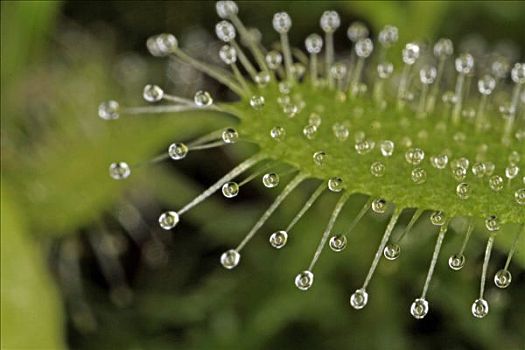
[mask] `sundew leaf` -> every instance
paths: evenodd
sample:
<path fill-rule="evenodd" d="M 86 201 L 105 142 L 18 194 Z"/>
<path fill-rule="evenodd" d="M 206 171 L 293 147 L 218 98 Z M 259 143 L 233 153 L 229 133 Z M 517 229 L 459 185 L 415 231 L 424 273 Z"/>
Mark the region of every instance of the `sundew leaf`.
<path fill-rule="evenodd" d="M 496 173 L 505 176 L 503 172 L 508 163 L 507 156 L 514 150 L 524 149 L 515 139 L 509 147 L 501 143 L 501 128 L 489 133 L 474 133 L 470 124 L 464 123 L 457 126 L 447 122 L 446 111 L 439 111 L 424 118 L 417 118 L 409 112 L 400 111 L 391 104 L 383 111 L 377 109 L 369 101 L 358 98 L 340 101 L 332 90 L 310 88 L 307 84 L 298 84 L 293 92 L 304 101 L 308 101 L 304 110 L 293 118 L 287 117 L 277 102 L 279 95 L 277 86 L 271 85 L 258 91 L 267 102 L 262 111 L 254 111 L 246 101 L 235 105 L 235 112 L 241 119 L 239 131 L 258 144 L 263 152 L 271 158 L 291 163 L 306 173 L 326 181 L 333 176 L 343 178 L 347 190 L 387 199 L 404 208 L 421 208 L 443 211 L 452 217 L 458 216 L 484 218 L 494 214 L 504 223 L 525 223 L 524 207 L 517 204 L 514 198 L 517 191 L 524 186 L 520 177 L 498 192 L 491 190 L 486 178 L 478 178 L 469 174 L 468 182 L 472 192 L 468 199 L 460 199 L 456 193 L 458 182 L 452 175 L 450 169 L 437 169 L 430 164 L 429 157 L 448 153 L 474 160 L 479 151 L 479 145 L 487 144 L 486 159 L 495 164 Z M 375 148 L 360 155 L 354 147 L 357 143 L 350 138 L 343 142 L 334 135 L 333 126 L 338 123 L 346 125 L 352 135 L 362 133 L 373 143 Z M 302 129 L 309 123 L 308 118 L 313 112 L 322 115 L 322 123 L 312 140 L 306 139 Z M 425 157 L 420 166 L 408 163 L 406 152 L 415 147 L 424 151 Z M 382 140 L 392 140 L 397 147 L 391 157 L 383 157 L 380 149 Z M 426 181 L 422 184 L 415 183 L 412 177 L 413 170 L 418 167 L 426 171 Z M 287 132 L 281 141 L 277 141 L 270 136 L 271 130 L 277 126 L 282 127 Z M 385 166 L 384 174 L 377 176 L 371 175 L 371 165 L 379 161 Z M 312 157 L 318 151 L 326 152 L 326 160 L 322 166 L 317 166 Z M 460 142 L 453 140 L 456 134 L 467 135 L 465 141 Z M 405 138 L 412 140 L 413 145 L 408 147 L 402 145 Z M 315 110 L 320 105 L 323 111 Z"/>

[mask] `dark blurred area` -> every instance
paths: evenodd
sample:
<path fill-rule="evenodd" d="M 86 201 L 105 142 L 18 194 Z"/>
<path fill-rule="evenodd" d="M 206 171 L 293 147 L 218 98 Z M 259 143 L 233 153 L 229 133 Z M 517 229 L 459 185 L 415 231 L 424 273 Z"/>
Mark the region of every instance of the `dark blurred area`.
<path fill-rule="evenodd" d="M 467 265 L 459 272 L 450 271 L 445 260 L 461 246 L 463 226 L 453 227 L 448 235 L 429 291 L 430 313 L 424 320 L 414 320 L 408 309 L 421 290 L 437 233 L 434 227 L 421 221 L 405 239 L 401 258 L 393 262 L 382 261 L 369 288 L 370 300 L 366 309 L 357 312 L 349 306 L 349 296 L 364 279 L 389 215 L 366 215 L 355 229 L 344 252 L 336 254 L 326 249 L 316 269 L 316 283 L 307 293 L 298 291 L 292 280 L 307 265 L 337 197 L 326 194 L 297 225 L 286 248 L 279 252 L 268 245 L 268 235 L 286 225 L 315 188 L 313 182 L 303 185 L 267 223 L 243 253 L 241 266 L 230 272 L 219 265 L 219 254 L 237 244 L 278 192 L 265 190 L 258 182 L 248 184 L 234 202 L 215 196 L 188 214 L 172 233 L 160 230 L 157 223 L 158 214 L 168 208 L 179 208 L 253 152 L 251 146 L 196 152 L 182 162 L 166 162 L 138 169 L 127 182 L 114 182 L 107 175 L 107 165 L 119 158 L 131 163 L 153 158 L 175 140 L 187 140 L 233 123 L 233 118 L 209 112 L 139 117 L 105 123 L 96 116 L 98 103 L 114 98 L 129 106 L 141 105 L 142 88 L 148 83 L 157 83 L 176 95 L 191 96 L 200 88 L 223 100 L 232 98 L 223 88 L 189 67 L 149 57 L 144 43 L 151 34 L 173 32 L 187 52 L 203 60 L 220 64 L 214 27 L 218 19 L 213 1 L 73 1 L 61 2 L 3 1 L 2 6 L 2 129 L 2 348 L 75 349 L 330 349 L 525 349 L 524 252 L 518 252 L 512 264 L 513 284 L 506 290 L 496 289 L 491 278 L 504 263 L 514 231 L 503 231 L 491 261 L 487 294 L 492 309 L 484 320 L 473 319 L 469 305 L 477 297 L 486 233 L 476 231 L 467 249 Z M 335 36 L 336 51 L 342 55 L 351 53 L 345 30 L 352 21 L 363 21 L 374 36 L 386 23 L 400 27 L 400 42 L 392 60 L 399 61 L 399 47 L 412 39 L 429 45 L 442 36 L 453 38 L 457 52 L 470 51 L 484 56 L 496 52 L 506 55 L 511 62 L 523 60 L 525 52 L 525 4 L 521 2 L 288 1 L 239 1 L 240 16 L 246 25 L 260 29 L 265 47 L 271 47 L 279 37 L 270 24 L 274 12 L 288 10 L 293 20 L 290 43 L 302 49 L 305 36 L 320 31 L 319 18 L 325 9 L 335 9 L 341 14 L 342 26 Z M 366 199 L 356 195 L 345 208 L 336 229 L 347 227 Z M 400 228 L 407 224 L 410 215 L 402 214 Z"/>

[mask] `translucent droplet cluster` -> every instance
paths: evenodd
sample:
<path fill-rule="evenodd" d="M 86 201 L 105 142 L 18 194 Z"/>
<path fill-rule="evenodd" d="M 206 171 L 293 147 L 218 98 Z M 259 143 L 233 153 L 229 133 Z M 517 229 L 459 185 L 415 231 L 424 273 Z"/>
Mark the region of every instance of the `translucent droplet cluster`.
<path fill-rule="evenodd" d="M 175 227 L 184 213 L 218 191 L 228 198 L 235 198 L 243 185 L 256 178 L 277 197 L 237 247 L 220 255 L 220 263 L 228 270 L 239 265 L 242 250 L 291 191 L 305 179 L 315 178 L 322 181 L 285 230 L 274 231 L 268 238 L 271 247 L 281 250 L 287 243 L 290 231 L 322 193 L 340 199 L 309 266 L 295 277 L 295 287 L 306 292 L 314 283 L 313 268 L 327 243 L 332 252 L 341 252 L 347 247 L 349 234 L 361 218 L 372 210 L 376 221 L 390 219 L 365 281 L 350 297 L 350 306 L 359 310 L 367 305 L 369 282 L 381 259 L 396 260 L 400 256 L 402 240 L 425 210 L 431 210 L 430 221 L 439 234 L 423 291 L 410 307 L 410 314 L 417 319 L 424 319 L 429 311 L 427 292 L 449 222 L 454 223 L 458 216 L 471 220 L 481 217 L 490 236 L 482 271 L 480 298 L 474 301 L 470 310 L 476 319 L 488 315 L 489 305 L 483 296 L 489 259 L 493 240 L 505 233 L 494 234 L 508 223 L 515 222 L 525 204 L 522 143 L 525 139 L 522 117 L 525 100 L 525 63 L 512 64 L 506 57 L 491 55 L 478 59 L 473 50 L 455 55 L 452 40 L 441 38 L 432 47 L 420 41 L 405 43 L 401 52 L 401 64 L 388 62 L 399 38 L 398 27 L 384 25 L 373 42 L 369 28 L 360 21 L 352 22 L 346 31 L 348 57 L 335 52 L 337 30 L 342 26 L 341 18 L 336 11 L 324 11 L 319 22 L 321 34 L 309 34 L 304 41 L 305 54 L 291 46 L 292 17 L 286 12 L 277 12 L 271 21 L 278 41 L 269 51 L 263 48 L 262 32 L 241 23 L 235 1 L 217 1 L 216 11 L 221 20 L 215 25 L 215 34 L 221 42 L 216 51 L 217 66 L 192 57 L 171 33 L 162 33 L 149 38 L 145 46 L 153 56 L 168 57 L 172 67 L 182 62 L 210 76 L 229 89 L 234 102 L 216 103 L 209 92 L 200 89 L 191 97 L 173 96 L 154 84 L 145 85 L 141 96 L 150 104 L 145 107 L 122 107 L 112 99 L 99 105 L 98 116 L 105 120 L 114 120 L 129 114 L 158 113 L 204 110 L 233 115 L 239 119 L 239 124 L 214 131 L 195 140 L 171 143 L 166 154 L 155 157 L 154 161 L 166 159 L 183 160 L 190 151 L 235 144 L 241 139 L 255 144 L 261 149 L 257 155 L 236 167 L 178 211 L 167 210 L 157 219 L 162 229 L 169 230 Z M 368 195 L 368 199 L 348 230 L 340 234 L 333 231 L 339 210 L 354 193 Z M 449 267 L 456 272 L 464 267 L 467 243 L 474 226 L 470 224 L 461 249 L 447 259 Z M 493 281 L 497 288 L 509 288 L 512 278 L 508 265 L 514 251 L 510 251 L 506 266 L 494 274 Z M 124 162 L 114 162 L 109 167 L 110 178 L 122 180 L 130 176 L 130 166 Z M 407 208 L 418 207 L 410 222 L 399 235 L 397 221 Z M 295 178 L 279 189 L 280 175 L 295 173 Z M 224 95 L 221 89 L 212 89 L 219 97 Z M 280 174 L 281 166 L 293 168 Z"/>

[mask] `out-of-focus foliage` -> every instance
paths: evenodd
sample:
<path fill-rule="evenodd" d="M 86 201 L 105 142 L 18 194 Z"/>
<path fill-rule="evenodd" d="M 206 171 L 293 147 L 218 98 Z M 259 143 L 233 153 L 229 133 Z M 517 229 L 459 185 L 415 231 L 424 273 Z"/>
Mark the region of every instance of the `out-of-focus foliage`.
<path fill-rule="evenodd" d="M 45 259 L 42 253 L 42 247 L 31 238 L 28 226 L 24 219 L 23 209 L 15 204 L 16 193 L 4 183 L 2 187 L 1 256 L 1 349 L 23 349 L 27 348 L 42 349 L 59 349 L 64 347 L 63 315 L 59 294 L 53 281 L 50 277 Z"/>
<path fill-rule="evenodd" d="M 40 69 L 30 68 L 32 73 L 18 86 L 18 98 L 23 100 L 12 111 L 11 117 L 20 119 L 5 127 L 14 132 L 6 134 L 6 145 L 4 149 L 5 179 L 13 182 L 20 190 L 20 200 L 24 201 L 30 211 L 39 214 L 29 216 L 38 232 L 56 235 L 71 232 L 94 221 L 103 210 L 111 207 L 123 187 L 122 183 L 108 180 L 108 164 L 116 160 L 124 160 L 132 164 L 150 158 L 172 139 L 189 135 L 217 124 L 220 120 L 216 116 L 199 113 L 183 116 L 171 117 L 131 118 L 111 124 L 102 122 L 96 115 L 98 103 L 119 92 L 111 67 L 114 57 L 103 47 L 98 46 L 89 35 L 71 31 L 60 37 L 59 49 L 65 54 Z M 131 103 L 140 103 L 141 86 L 126 85 L 137 96 Z M 138 169 L 131 179 L 139 178 L 141 173 Z M 24 120 L 24 112 L 31 114 L 30 120 Z"/>
<path fill-rule="evenodd" d="M 45 45 L 45 38 L 51 28 L 57 8 L 54 3 L 40 3 L 36 4 L 24 3 L 15 4 L 2 2 L 1 7 L 1 71 L 2 179 L 1 202 L 1 349 L 27 348 L 56 349 L 64 348 L 65 342 L 64 322 L 61 304 L 56 286 L 49 273 L 44 254 L 45 246 L 31 238 L 31 227 L 26 219 L 26 210 L 19 202 L 19 192 L 4 177 L 6 166 L 6 151 L 8 147 L 8 133 L 17 125 L 15 102 L 18 105 L 24 102 L 17 99 L 13 86 L 24 73 L 24 69 L 30 57 L 38 57 Z"/>
<path fill-rule="evenodd" d="M 192 154 L 175 169 L 167 163 L 135 169 L 126 183 L 111 181 L 107 175 L 107 164 L 118 159 L 132 163 L 151 158 L 174 140 L 184 140 L 230 123 L 231 119 L 203 113 L 172 116 L 127 117 L 105 124 L 95 114 L 100 101 L 115 98 L 127 105 L 139 105 L 142 86 L 148 82 L 161 82 L 175 90 L 190 81 L 205 89 L 208 82 L 197 75 L 178 75 L 158 69 L 160 61 L 145 57 L 144 38 L 155 32 L 174 31 L 185 47 L 217 49 L 210 42 L 215 16 L 213 2 L 2 2 L 2 345 L 23 344 L 52 348 L 62 347 L 65 341 L 73 348 L 89 349 L 98 348 L 312 348 L 394 349 L 415 348 L 485 349 L 516 348 L 525 344 L 521 326 L 525 308 L 520 292 L 524 276 L 516 268 L 512 287 L 502 293 L 489 286 L 492 313 L 482 321 L 470 317 L 470 302 L 476 297 L 484 242 L 476 240 L 468 246 L 468 263 L 459 274 L 449 271 L 445 259 L 459 247 L 462 236 L 450 231 L 430 291 L 431 314 L 422 322 L 413 321 L 407 310 L 412 300 L 420 291 L 435 238 L 435 228 L 420 224 L 408 238 L 399 262 L 382 262 L 370 287 L 371 302 L 363 312 L 351 311 L 347 300 L 351 291 L 362 282 L 385 222 L 371 215 L 358 225 L 344 254 L 324 253 L 316 270 L 316 285 L 307 293 L 299 293 L 293 285 L 293 276 L 305 266 L 314 250 L 334 197 L 327 195 L 295 229 L 285 250 L 277 252 L 268 246 L 266 234 L 284 225 L 309 194 L 303 190 L 292 196 L 243 254 L 243 264 L 234 271 L 224 271 L 218 264 L 219 253 L 237 243 L 274 194 L 260 198 L 261 186 L 247 185 L 236 204 L 215 198 L 189 213 L 174 235 L 162 232 L 163 252 L 149 249 L 158 232 L 154 221 L 161 207 L 177 208 L 248 153 L 244 149 Z M 318 15 L 332 6 L 340 11 L 344 23 L 358 19 L 369 23 L 375 31 L 386 23 L 400 26 L 401 38 L 430 40 L 445 34 L 457 39 L 480 32 L 493 48 L 501 38 L 511 38 L 522 50 L 525 45 L 521 28 L 525 13 L 521 4 L 418 2 L 260 2 L 240 4 L 242 18 L 252 26 L 261 27 L 266 45 L 278 38 L 270 26 L 272 13 L 288 9 L 294 20 L 292 40 L 298 46 L 309 32 L 318 31 Z M 139 244 L 125 237 L 127 249 L 117 258 L 134 293 L 131 303 L 122 309 L 110 302 L 108 285 L 86 237 L 103 223 L 111 234 L 123 236 L 126 231 L 116 223 L 124 200 L 141 209 L 144 222 L 140 232 L 149 239 Z M 96 326 L 87 330 L 76 327 L 73 314 L 67 307 L 64 319 L 51 276 L 56 278 L 64 290 L 70 284 L 53 268 L 60 258 L 52 248 L 63 243 L 65 234 L 78 242 L 80 271 L 86 301 L 93 311 Z M 355 203 L 344 211 L 339 229 L 347 225 L 359 207 Z M 508 248 L 514 232 L 502 232 L 496 241 Z M 503 254 L 495 252 L 489 276 L 503 263 Z M 336 45 L 346 45 L 344 30 L 339 30 Z M 69 306 L 68 294 L 62 289 L 63 304 Z M 525 261 L 523 252 L 515 260 Z"/>

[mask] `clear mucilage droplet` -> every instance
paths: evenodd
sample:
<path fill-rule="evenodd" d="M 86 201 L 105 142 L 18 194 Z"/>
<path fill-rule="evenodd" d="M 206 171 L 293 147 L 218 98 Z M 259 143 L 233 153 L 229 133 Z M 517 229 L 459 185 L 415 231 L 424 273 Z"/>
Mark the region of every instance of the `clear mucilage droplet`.
<path fill-rule="evenodd" d="M 515 200 L 517 204 L 522 206 L 525 205 L 525 188 L 521 188 L 521 189 L 516 190 L 514 194 Z"/>
<path fill-rule="evenodd" d="M 519 84 L 525 84 L 525 63 L 515 63 L 514 67 L 512 69 L 511 73 L 511 77 L 514 83 Z"/>
<path fill-rule="evenodd" d="M 408 65 L 413 65 L 419 57 L 420 53 L 420 46 L 415 43 L 407 43 L 405 47 L 402 52 L 402 58 L 404 63 Z"/>
<path fill-rule="evenodd" d="M 517 165 L 520 161 L 521 157 L 519 153 L 517 151 L 513 151 L 509 154 L 508 159 L 508 160 L 511 165 Z"/>
<path fill-rule="evenodd" d="M 331 66 L 330 69 L 330 75 L 337 81 L 341 80 L 346 77 L 347 72 L 347 68 L 345 64 L 341 63 L 337 63 Z"/>
<path fill-rule="evenodd" d="M 323 151 L 318 151 L 313 154 L 313 159 L 314 163 L 318 166 L 322 166 L 324 164 L 326 157 L 326 153 Z"/>
<path fill-rule="evenodd" d="M 297 105 L 292 103 L 290 103 L 285 105 L 284 105 L 282 109 L 284 114 L 288 117 L 291 118 L 292 118 L 297 114 L 299 110 Z"/>
<path fill-rule="evenodd" d="M 237 60 L 237 53 L 235 49 L 235 48 L 229 45 L 223 45 L 220 50 L 219 52 L 219 56 L 224 63 L 228 65 L 234 64 Z"/>
<path fill-rule="evenodd" d="M 377 69 L 378 77 L 381 79 L 388 79 L 391 75 L 393 72 L 393 68 L 394 70 L 393 64 L 389 62 L 383 62 L 379 64 L 378 63 Z"/>
<path fill-rule="evenodd" d="M 115 162 L 110 164 L 109 169 L 109 173 L 110 177 L 116 180 L 122 180 L 127 178 L 130 176 L 131 172 L 130 168 L 128 164 L 124 162 Z"/>
<path fill-rule="evenodd" d="M 178 42 L 176 38 L 173 34 L 167 33 L 163 33 L 151 37 L 147 39 L 146 45 L 149 51 L 153 56 L 160 57 L 165 57 L 175 52 L 178 47 Z"/>
<path fill-rule="evenodd" d="M 488 216 L 485 220 L 485 225 L 488 231 L 494 232 L 499 230 L 500 228 L 500 224 L 499 219 L 494 215 L 490 215 L 492 216 Z"/>
<path fill-rule="evenodd" d="M 322 118 L 319 114 L 315 113 L 311 113 L 308 119 L 309 124 L 314 125 L 315 125 L 318 129 L 322 122 Z"/>
<path fill-rule="evenodd" d="M 381 162 L 375 162 L 371 164 L 370 171 L 373 176 L 377 177 L 381 177 L 385 175 L 386 170 L 386 166 Z"/>
<path fill-rule="evenodd" d="M 418 298 L 412 303 L 410 308 L 410 312 L 414 318 L 419 319 L 423 319 L 427 314 L 429 309 L 428 302 L 427 300 L 420 298 Z"/>
<path fill-rule="evenodd" d="M 430 159 L 431 163 L 433 167 L 440 170 L 445 169 L 448 163 L 448 156 L 445 154 L 441 154 L 443 155 L 431 156 Z"/>
<path fill-rule="evenodd" d="M 492 62 L 491 67 L 491 71 L 494 76 L 500 79 L 504 79 L 507 75 L 510 69 L 510 64 L 506 58 L 502 56 L 499 56 Z"/>
<path fill-rule="evenodd" d="M 486 167 L 485 163 L 474 163 L 471 169 L 472 174 L 477 177 L 480 178 L 482 178 L 486 173 Z"/>
<path fill-rule="evenodd" d="M 476 114 L 476 110 L 473 108 L 466 108 L 461 111 L 461 116 L 466 120 L 473 121 L 475 118 Z M 464 142 L 466 136 L 462 133 L 457 134 L 455 135 L 463 135 L 459 137 L 462 139 L 458 141 Z M 454 139 L 458 142 L 457 138 Z"/>
<path fill-rule="evenodd" d="M 509 105 L 500 105 L 499 107 L 499 111 L 504 119 L 508 119 L 507 120 L 512 118 L 515 112 Z"/>
<path fill-rule="evenodd" d="M 413 182 L 417 184 L 421 184 L 425 183 L 427 178 L 427 174 L 425 170 L 421 168 L 416 168 L 412 170 L 411 174 L 411 178 Z"/>
<path fill-rule="evenodd" d="M 158 51 L 162 56 L 166 56 L 172 54 L 178 47 L 178 42 L 176 38 L 173 34 L 167 33 L 163 33 L 156 36 L 156 40 L 155 40 L 157 47 Z"/>
<path fill-rule="evenodd" d="M 511 285 L 510 284 L 512 281 L 512 276 L 509 270 L 504 269 L 497 271 L 494 277 L 494 284 L 499 288 L 506 288 Z"/>
<path fill-rule="evenodd" d="M 408 150 L 407 150 L 405 154 L 405 158 L 407 162 L 413 165 L 418 165 L 424 160 L 425 156 L 425 154 L 423 150 L 418 148 L 412 148 Z"/>
<path fill-rule="evenodd" d="M 394 152 L 395 146 L 394 142 L 393 142 L 389 140 L 385 140 L 381 142 L 380 146 L 380 150 L 383 157 L 388 157 L 392 156 L 393 152 Z"/>
<path fill-rule="evenodd" d="M 210 94 L 206 91 L 204 91 L 200 90 L 195 93 L 194 98 L 194 102 L 196 106 L 201 108 L 205 107 L 209 107 L 213 102 L 213 100 Z"/>
<path fill-rule="evenodd" d="M 255 75 L 254 79 L 256 83 L 259 87 L 263 87 L 267 86 L 270 81 L 271 78 L 268 72 L 264 71 L 261 71 Z"/>
<path fill-rule="evenodd" d="M 153 103 L 162 100 L 164 93 L 162 89 L 158 86 L 149 84 L 144 87 L 143 92 L 143 97 L 145 101 Z"/>
<path fill-rule="evenodd" d="M 236 35 L 235 27 L 229 22 L 225 20 L 224 20 L 217 23 L 215 29 L 217 37 L 222 41 L 227 43 L 230 42 L 235 39 Z"/>
<path fill-rule="evenodd" d="M 279 249 L 283 248 L 286 244 L 287 243 L 288 235 L 286 231 L 281 230 L 275 232 L 270 235 L 269 241 L 272 247 Z"/>
<path fill-rule="evenodd" d="M 341 178 L 337 177 L 333 177 L 328 180 L 328 189 L 333 192 L 340 192 L 343 190 L 344 186 L 343 181 Z"/>
<path fill-rule="evenodd" d="M 390 242 L 385 247 L 383 251 L 383 254 L 386 259 L 391 260 L 395 260 L 399 257 L 401 249 L 398 243 Z"/>
<path fill-rule="evenodd" d="M 453 48 L 453 44 L 451 40 L 446 38 L 440 38 L 435 44 L 433 49 L 435 57 L 439 59 L 444 59 L 452 55 L 454 51 Z"/>
<path fill-rule="evenodd" d="M 253 109 L 257 110 L 261 110 L 264 106 L 265 104 L 265 100 L 263 96 L 257 95 L 255 95 L 250 98 L 250 105 Z"/>
<path fill-rule="evenodd" d="M 453 270 L 457 271 L 463 268 L 464 265 L 466 260 L 464 255 L 459 253 L 457 254 L 455 254 L 449 257 L 448 263 L 450 268 Z"/>
<path fill-rule="evenodd" d="M 489 310 L 489 306 L 486 300 L 484 299 L 476 299 L 473 303 L 471 309 L 471 311 L 474 317 L 479 318 L 483 318 L 488 314 Z"/>
<path fill-rule="evenodd" d="M 505 269 L 500 269 L 502 270 L 497 271 L 494 277 L 494 282 L 497 287 L 502 289 L 506 288 L 511 284 L 512 278 L 511 272 Z"/>
<path fill-rule="evenodd" d="M 332 130 L 335 137 L 340 141 L 344 141 L 348 138 L 349 134 L 349 130 L 347 126 L 345 124 L 341 123 L 334 123 L 332 126 Z"/>
<path fill-rule="evenodd" d="M 303 77 L 306 71 L 306 67 L 301 63 L 297 62 L 293 64 L 291 68 L 291 71 L 296 80 L 301 80 Z"/>
<path fill-rule="evenodd" d="M 366 39 L 369 35 L 369 31 L 365 24 L 361 22 L 355 21 L 348 27 L 347 31 L 347 35 L 348 39 L 354 43 L 362 39 Z"/>
<path fill-rule="evenodd" d="M 504 186 L 504 180 L 501 176 L 497 175 L 493 175 L 489 180 L 489 186 L 494 192 L 498 192 L 502 190 Z"/>
<path fill-rule="evenodd" d="M 267 188 L 273 188 L 278 186 L 280 181 L 279 175 L 275 173 L 268 173 L 263 176 L 262 181 L 263 185 Z"/>
<path fill-rule="evenodd" d="M 285 137 L 286 133 L 284 128 L 277 126 L 273 128 L 272 128 L 270 132 L 270 136 L 277 141 L 282 141 Z"/>
<path fill-rule="evenodd" d="M 101 103 L 98 108 L 98 114 L 101 119 L 108 120 L 114 120 L 119 118 L 119 109 L 120 107 L 118 102 L 113 100 L 112 100 Z"/>
<path fill-rule="evenodd" d="M 303 129 L 303 134 L 306 138 L 311 140 L 312 139 L 314 138 L 317 131 L 317 127 L 316 126 L 312 124 L 307 124 Z"/>
<path fill-rule="evenodd" d="M 396 43 L 398 40 L 398 28 L 394 26 L 390 25 L 386 25 L 379 33 L 378 38 L 379 42 L 385 47 L 389 47 Z"/>
<path fill-rule="evenodd" d="M 222 191 L 223 195 L 227 198 L 232 198 L 238 195 L 239 191 L 239 185 L 235 182 L 226 182 L 222 187 Z"/>
<path fill-rule="evenodd" d="M 481 94 L 487 96 L 491 94 L 494 89 L 496 85 L 496 81 L 492 76 L 488 75 L 484 75 L 483 77 L 478 80 L 478 89 Z"/>
<path fill-rule="evenodd" d="M 356 152 L 360 155 L 364 155 L 372 151 L 375 146 L 375 144 L 373 141 L 367 140 L 363 140 L 355 143 L 355 148 Z"/>
<path fill-rule="evenodd" d="M 275 70 L 279 68 L 281 66 L 283 59 L 282 54 L 277 51 L 270 51 L 266 54 L 265 59 L 266 63 L 271 70 Z"/>
<path fill-rule="evenodd" d="M 440 226 L 444 225 L 446 221 L 446 216 L 444 212 L 440 211 L 436 211 L 432 213 L 430 217 L 430 220 L 433 225 Z"/>
<path fill-rule="evenodd" d="M 371 39 L 367 38 L 363 39 L 358 40 L 355 46 L 355 51 L 358 57 L 362 58 L 366 58 L 371 55 L 372 52 L 374 47 L 373 48 L 373 43 Z"/>
<path fill-rule="evenodd" d="M 305 40 L 305 46 L 308 53 L 312 54 L 316 54 L 320 53 L 323 46 L 323 40 L 321 36 L 317 34 L 310 34 Z"/>
<path fill-rule="evenodd" d="M 329 245 L 330 249 L 335 252 L 340 252 L 346 248 L 347 244 L 347 237 L 344 235 L 337 234 L 339 235 L 334 235 L 330 238 Z"/>
<path fill-rule="evenodd" d="M 513 179 L 519 174 L 520 168 L 516 165 L 511 165 L 505 168 L 505 175 L 508 179 L 512 180 Z"/>
<path fill-rule="evenodd" d="M 285 12 L 279 12 L 274 14 L 273 18 L 272 23 L 274 30 L 281 34 L 283 34 L 287 33 L 290 29 L 292 25 L 292 21 L 290 16 Z"/>
<path fill-rule="evenodd" d="M 484 162 L 485 171 L 485 175 L 487 176 L 491 176 L 493 173 L 495 169 L 495 164 L 491 162 Z"/>
<path fill-rule="evenodd" d="M 457 72 L 461 74 L 467 74 L 471 73 L 474 67 L 474 60 L 473 56 L 467 53 L 464 53 L 459 56 L 455 61 L 455 67 Z"/>
<path fill-rule="evenodd" d="M 223 267 L 227 269 L 232 269 L 236 267 L 239 264 L 240 260 L 240 256 L 239 252 L 233 249 L 230 249 L 222 254 L 220 258 L 220 261 Z"/>
<path fill-rule="evenodd" d="M 350 302 L 351 306 L 355 309 L 357 310 L 361 309 L 365 307 L 368 301 L 368 293 L 363 289 L 358 289 L 351 295 Z"/>
<path fill-rule="evenodd" d="M 238 8 L 237 4 L 233 1 L 217 1 L 216 4 L 216 9 L 217 15 L 221 18 L 226 19 L 238 13 Z"/>
<path fill-rule="evenodd" d="M 314 280 L 314 276 L 312 272 L 307 270 L 305 270 L 297 275 L 295 279 L 295 284 L 297 288 L 303 291 L 305 291 L 309 289 L 312 285 Z"/>
<path fill-rule="evenodd" d="M 327 33 L 333 33 L 340 25 L 340 19 L 339 14 L 335 11 L 325 11 L 322 15 L 320 19 L 320 25 L 323 31 Z"/>
<path fill-rule="evenodd" d="M 442 101 L 447 105 L 453 105 L 457 103 L 457 97 L 453 91 L 446 91 L 442 96 Z"/>
<path fill-rule="evenodd" d="M 277 103 L 282 107 L 284 107 L 286 105 L 291 103 L 291 99 L 290 96 L 286 95 L 280 95 L 277 99 Z"/>
<path fill-rule="evenodd" d="M 452 168 L 452 172 L 454 177 L 457 181 L 463 181 L 465 178 L 467 174 L 467 169 L 462 167 L 455 167 L 457 168 Z"/>
<path fill-rule="evenodd" d="M 222 133 L 222 135 L 221 136 L 223 141 L 228 144 L 233 144 L 237 142 L 239 138 L 239 135 L 235 128 L 226 128 Z"/>
<path fill-rule="evenodd" d="M 387 207 L 387 203 L 386 200 L 380 198 L 373 201 L 372 200 L 371 206 L 372 210 L 376 213 L 381 214 L 385 213 Z"/>
<path fill-rule="evenodd" d="M 173 211 L 166 211 L 160 215 L 158 221 L 161 228 L 165 230 L 169 230 L 175 227 L 179 221 L 179 214 Z"/>
<path fill-rule="evenodd" d="M 428 85 L 432 84 L 435 80 L 437 75 L 437 71 L 435 67 L 431 66 L 424 66 L 419 72 L 420 80 L 422 84 Z"/>
<path fill-rule="evenodd" d="M 464 200 L 469 198 L 472 192 L 471 187 L 468 183 L 461 183 L 457 185 L 456 189 L 456 193 L 459 198 Z"/>
<path fill-rule="evenodd" d="M 180 160 L 185 158 L 189 151 L 189 149 L 187 145 L 183 143 L 173 143 L 169 146 L 168 150 L 168 154 L 171 159 L 176 160 Z"/>

